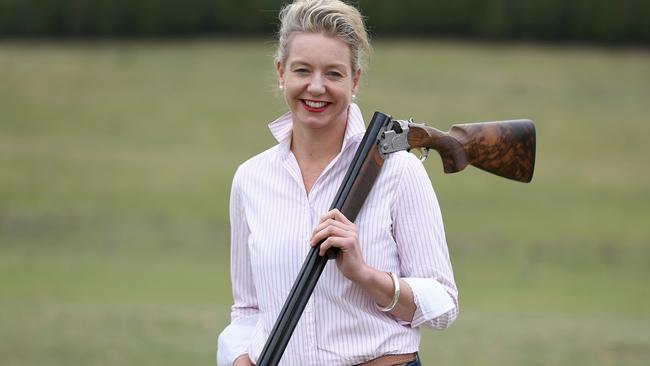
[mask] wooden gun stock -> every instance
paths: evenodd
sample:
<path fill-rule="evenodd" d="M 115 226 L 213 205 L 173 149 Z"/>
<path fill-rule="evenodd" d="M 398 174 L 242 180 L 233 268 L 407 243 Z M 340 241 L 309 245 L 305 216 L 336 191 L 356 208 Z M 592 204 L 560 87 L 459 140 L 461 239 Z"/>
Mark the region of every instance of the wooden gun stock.
<path fill-rule="evenodd" d="M 428 148 L 436 150 L 441 156 L 445 173 L 453 173 L 463 170 L 468 164 L 502 177 L 522 182 L 531 182 L 534 170 L 536 137 L 534 124 L 531 120 L 516 120 L 461 124 L 453 125 L 447 133 L 422 124 L 409 123 L 408 143 L 413 148 Z"/>

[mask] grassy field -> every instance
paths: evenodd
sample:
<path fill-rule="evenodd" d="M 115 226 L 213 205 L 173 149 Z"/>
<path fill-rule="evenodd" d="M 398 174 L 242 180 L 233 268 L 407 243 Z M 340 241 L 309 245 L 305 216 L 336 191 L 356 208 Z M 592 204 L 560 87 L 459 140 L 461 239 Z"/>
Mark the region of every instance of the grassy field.
<path fill-rule="evenodd" d="M 2 365 L 188 365 L 213 364 L 216 334 L 228 323 L 230 302 L 227 202 L 231 178 L 238 164 L 274 143 L 264 125 L 286 109 L 276 89 L 271 60 L 273 44 L 262 40 L 229 41 L 216 39 L 195 41 L 68 43 L 42 42 L 0 42 L 0 350 Z M 412 117 L 443 129 L 455 122 L 531 118 L 536 121 L 538 135 L 537 168 L 532 185 L 503 180 L 476 170 L 445 176 L 436 157 L 426 163 L 442 206 L 452 258 L 460 291 L 461 317 L 447 332 L 424 331 L 421 354 L 426 365 L 646 365 L 650 363 L 650 173 L 648 169 L 650 125 L 650 54 L 647 50 L 387 40 L 378 42 L 358 99 L 367 120 L 375 109 L 400 118 Z"/>

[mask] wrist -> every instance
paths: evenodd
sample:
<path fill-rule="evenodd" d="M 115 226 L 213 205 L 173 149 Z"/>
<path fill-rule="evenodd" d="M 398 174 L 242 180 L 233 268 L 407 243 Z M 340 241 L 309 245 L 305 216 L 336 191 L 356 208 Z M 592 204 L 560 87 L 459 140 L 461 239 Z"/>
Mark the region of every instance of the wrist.
<path fill-rule="evenodd" d="M 235 359 L 233 362 L 233 366 L 246 366 L 253 365 L 253 364 L 249 357 L 247 353 L 245 353 L 235 358 Z"/>
<path fill-rule="evenodd" d="M 368 287 L 372 287 L 376 286 L 379 276 L 385 273 L 371 267 L 365 264 L 359 272 L 357 276 L 352 281 L 365 288 Z"/>
<path fill-rule="evenodd" d="M 386 272 L 391 278 L 393 285 L 393 294 L 390 303 L 386 306 L 380 306 L 377 304 L 378 309 L 383 312 L 392 312 L 395 308 L 399 300 L 400 292 L 401 292 L 400 287 L 399 278 L 394 273 L 390 272 Z"/>

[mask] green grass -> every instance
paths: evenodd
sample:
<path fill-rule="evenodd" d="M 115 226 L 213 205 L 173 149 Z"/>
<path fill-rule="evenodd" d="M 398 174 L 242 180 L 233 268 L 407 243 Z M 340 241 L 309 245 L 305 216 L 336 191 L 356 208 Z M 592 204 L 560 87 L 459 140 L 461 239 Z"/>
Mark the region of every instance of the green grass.
<path fill-rule="evenodd" d="M 0 337 L 0 360 L 6 365 L 165 365 L 213 363 L 216 334 L 227 324 L 231 299 L 229 283 L 227 199 L 232 175 L 240 162 L 275 143 L 264 125 L 286 110 L 275 88 L 271 42 L 213 40 L 198 41 L 65 43 L 47 42 L 7 42 L 0 44 Z M 454 365 L 644 365 L 650 363 L 650 228 L 650 173 L 648 168 L 650 125 L 650 54 L 647 50 L 421 41 L 386 40 L 375 44 L 375 53 L 363 82 L 359 102 L 368 120 L 375 109 L 402 119 L 411 117 L 442 129 L 456 122 L 524 118 L 535 119 L 538 133 L 537 167 L 532 185 L 510 182 L 473 169 L 454 175 L 444 176 L 436 156 L 426 163 L 442 206 L 451 254 L 460 291 L 461 317 L 445 332 L 424 331 L 421 351 L 425 364 Z"/>

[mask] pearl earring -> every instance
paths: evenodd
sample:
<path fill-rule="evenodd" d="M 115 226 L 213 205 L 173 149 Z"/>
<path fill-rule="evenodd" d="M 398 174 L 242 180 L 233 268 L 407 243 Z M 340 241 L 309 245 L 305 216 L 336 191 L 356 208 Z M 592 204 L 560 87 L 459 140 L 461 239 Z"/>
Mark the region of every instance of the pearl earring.
<path fill-rule="evenodd" d="M 356 94 L 352 94 L 352 101 L 356 101 Z"/>
<path fill-rule="evenodd" d="M 285 87 L 281 84 L 278 85 L 280 86 L 278 86 L 280 90 L 283 90 L 284 88 Z"/>

